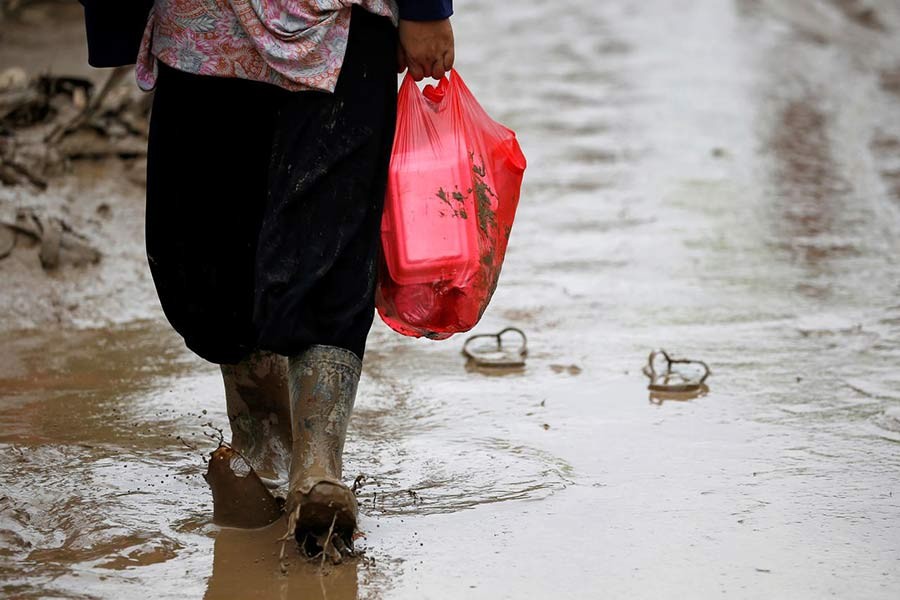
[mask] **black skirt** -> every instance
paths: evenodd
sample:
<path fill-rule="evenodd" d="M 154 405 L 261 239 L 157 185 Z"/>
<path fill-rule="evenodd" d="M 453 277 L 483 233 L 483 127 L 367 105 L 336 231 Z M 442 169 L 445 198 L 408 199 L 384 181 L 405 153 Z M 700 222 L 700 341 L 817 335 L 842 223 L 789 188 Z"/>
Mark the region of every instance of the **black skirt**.
<path fill-rule="evenodd" d="M 389 20 L 354 7 L 347 51 L 335 92 L 290 92 L 266 83 L 189 74 L 161 65 L 152 111 L 148 157 L 146 237 L 148 259 L 163 311 L 192 351 L 215 363 L 236 363 L 257 349 L 291 356 L 316 343 L 342 347 L 362 356 L 373 317 L 381 216 L 396 115 L 396 32 Z"/>

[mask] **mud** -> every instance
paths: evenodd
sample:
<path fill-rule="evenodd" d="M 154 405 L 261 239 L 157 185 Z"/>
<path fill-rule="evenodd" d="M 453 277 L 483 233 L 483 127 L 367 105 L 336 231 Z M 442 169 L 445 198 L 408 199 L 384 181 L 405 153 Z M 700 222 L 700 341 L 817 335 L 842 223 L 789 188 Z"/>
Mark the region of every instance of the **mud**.
<path fill-rule="evenodd" d="M 45 245 L 30 243 L 22 233 L 11 254 L 0 261 L 0 331 L 39 327 L 100 327 L 144 319 L 159 319 L 160 311 L 151 282 L 143 245 L 143 229 L 145 162 L 141 160 L 115 161 L 75 161 L 65 172 L 48 179 L 48 188 L 38 193 L 28 186 L 0 185 L 0 222 L 16 223 L 17 214 L 36 214 L 45 222 L 62 223 L 79 234 L 79 240 L 103 257 L 96 266 L 72 267 L 69 260 L 49 276 L 42 271 L 41 252 Z M 28 78 L 49 74 L 85 77 L 100 86 L 109 71 L 88 68 L 80 4 L 71 0 L 25 3 L 17 17 L 4 18 L 0 25 L 0 72 L 13 68 L 22 68 Z"/>
<path fill-rule="evenodd" d="M 242 531 L 214 526 L 204 458 L 216 445 L 207 426 L 228 427 L 219 370 L 191 356 L 161 320 L 142 262 L 139 208 L 122 201 L 116 190 L 124 174 L 83 187 L 73 207 L 105 202 L 127 217 L 96 229 L 118 260 L 58 274 L 50 285 L 0 263 L 3 301 L 27 299 L 5 322 L 0 377 L 0 584 L 6 597 L 311 598 L 771 597 L 895 599 L 900 591 L 900 321 L 898 247 L 900 236 L 900 101 L 889 76 L 900 66 L 900 9 L 895 2 L 700 0 L 691 3 L 570 0 L 521 6 L 459 0 L 455 5 L 459 68 L 484 107 L 517 132 L 530 165 L 501 280 L 479 333 L 516 325 L 528 333 L 529 351 L 524 368 L 489 373 L 465 366 L 461 336 L 442 342 L 408 340 L 375 326 L 345 451 L 344 479 L 365 475 L 358 492 L 362 557 L 321 570 L 290 547 L 286 562 L 279 558 L 283 521 L 261 530 Z M 705 395 L 691 399 L 651 395 L 641 368 L 654 347 L 708 362 L 712 372 Z M 74 293 L 85 305 L 55 327 L 51 300 L 64 307 Z"/>
<path fill-rule="evenodd" d="M 279 519 L 282 511 L 278 503 L 246 458 L 228 446 L 221 445 L 210 456 L 208 470 L 204 477 L 210 487 L 213 499 L 213 522 L 224 527 L 247 528 L 255 529 L 267 526 Z"/>

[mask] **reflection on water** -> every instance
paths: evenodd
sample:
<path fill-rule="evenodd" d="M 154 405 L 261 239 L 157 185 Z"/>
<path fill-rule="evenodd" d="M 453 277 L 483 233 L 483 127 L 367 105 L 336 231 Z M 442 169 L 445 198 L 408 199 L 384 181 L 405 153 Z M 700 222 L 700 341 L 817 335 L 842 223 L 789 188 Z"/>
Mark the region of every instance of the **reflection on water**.
<path fill-rule="evenodd" d="M 704 384 L 699 386 L 696 390 L 679 392 L 677 391 L 650 391 L 649 396 L 649 402 L 654 405 L 661 406 L 666 402 L 685 402 L 704 397 L 709 393 L 709 388 Z"/>
<path fill-rule="evenodd" d="M 212 574 L 209 578 L 204 596 L 204 600 L 231 600 L 238 596 L 242 598 L 255 599 L 354 600 L 358 599 L 358 571 L 364 559 L 351 560 L 344 564 L 324 567 L 300 559 L 298 552 L 290 553 L 284 561 L 280 560 L 281 538 L 286 530 L 286 523 L 279 521 L 262 530 L 241 530 L 224 528 L 218 531 L 215 537 Z"/>
<path fill-rule="evenodd" d="M 778 161 L 777 180 L 780 187 L 784 229 L 780 232 L 785 245 L 797 252 L 801 260 L 813 265 L 825 262 L 835 254 L 856 251 L 851 240 L 844 237 L 838 229 L 834 213 L 844 206 L 849 188 L 841 179 L 840 172 L 831 155 L 826 116 L 811 98 L 789 101 L 780 114 L 779 121 L 773 124 L 773 138 L 772 146 Z"/>

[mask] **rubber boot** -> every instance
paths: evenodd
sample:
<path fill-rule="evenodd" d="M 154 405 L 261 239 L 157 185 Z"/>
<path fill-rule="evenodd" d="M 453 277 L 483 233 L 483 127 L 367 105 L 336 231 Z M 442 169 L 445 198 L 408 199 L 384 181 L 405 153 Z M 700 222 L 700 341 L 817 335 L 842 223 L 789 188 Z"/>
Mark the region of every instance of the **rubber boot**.
<path fill-rule="evenodd" d="M 330 541 L 350 546 L 356 523 L 358 506 L 355 495 L 342 481 L 342 454 L 348 425 L 353 407 L 362 365 L 360 359 L 350 351 L 338 347 L 316 345 L 289 360 L 289 379 L 293 432 L 293 447 L 289 489 L 286 506 L 289 530 L 301 543 L 310 536 L 323 540 L 322 551 L 327 551 L 329 537 L 321 537 L 330 531 L 334 534 Z"/>
<path fill-rule="evenodd" d="M 221 365 L 225 387 L 226 405 L 232 432 L 231 447 L 247 460 L 258 477 L 274 494 L 282 497 L 286 495 L 291 456 L 291 436 L 290 401 L 287 380 L 287 359 L 271 353 L 257 352 L 237 365 Z"/>
<path fill-rule="evenodd" d="M 290 404 L 287 383 L 287 360 L 274 354 L 257 353 L 237 365 L 222 365 L 227 410 L 232 432 L 230 445 L 223 444 L 211 454 L 205 478 L 211 489 L 214 503 L 213 520 L 219 525 L 243 528 L 263 527 L 281 517 L 281 505 L 276 497 L 286 495 L 291 455 Z"/>

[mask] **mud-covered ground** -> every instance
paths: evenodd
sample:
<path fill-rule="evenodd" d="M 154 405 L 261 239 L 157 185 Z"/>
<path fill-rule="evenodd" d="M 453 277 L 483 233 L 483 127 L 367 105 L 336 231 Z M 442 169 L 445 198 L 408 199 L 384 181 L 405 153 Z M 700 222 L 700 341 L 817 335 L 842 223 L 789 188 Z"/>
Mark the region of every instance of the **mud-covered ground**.
<path fill-rule="evenodd" d="M 0 331 L 55 327 L 73 328 L 100 327 L 142 319 L 159 319 L 160 311 L 146 264 L 143 246 L 143 164 L 142 160 L 96 162 L 74 161 L 62 176 L 48 177 L 49 188 L 41 193 L 29 186 L 0 186 L 0 222 L 13 223 L 18 210 L 34 210 L 46 218 L 59 219 L 101 252 L 102 260 L 91 269 L 60 268 L 46 275 L 41 269 L 39 257 L 40 244 L 29 244 L 21 234 L 13 253 L 0 261 L 2 288 L 0 295 Z M 68 75 L 87 78 L 100 85 L 109 71 L 88 68 L 81 6 L 73 0 L 28 1 L 17 16 L 0 21 L 0 74 L 12 69 L 23 69 L 29 77 L 44 75 Z"/>
<path fill-rule="evenodd" d="M 95 203 L 109 202 L 113 218 L 88 230 L 105 255 L 100 265 L 46 277 L 24 254 L 0 264 L 4 326 L 0 389 L 0 583 L 6 597 L 313 598 L 712 598 L 896 598 L 900 592 L 900 264 L 900 6 L 891 0 L 649 0 L 645 2 L 575 0 L 515 4 L 456 0 L 459 70 L 488 111 L 517 131 L 530 166 L 500 288 L 478 332 L 515 324 L 530 333 L 528 367 L 499 377 L 465 368 L 460 337 L 438 343 L 401 338 L 378 323 L 373 333 L 346 457 L 345 474 L 368 476 L 360 492 L 363 559 L 322 571 L 297 559 L 280 574 L 275 539 L 282 530 L 243 532 L 211 525 L 211 500 L 200 473 L 214 442 L 204 435 L 226 424 L 218 369 L 189 355 L 161 319 L 142 258 L 140 195 L 113 164 L 102 178 L 75 177 L 42 196 L 0 189 L 0 210 L 22 202 L 59 202 L 86 222 Z M 656 346 L 711 363 L 710 393 L 693 401 L 650 401 L 640 366 Z M 0 24 L 1 67 L 16 57 L 6 22 Z"/>

